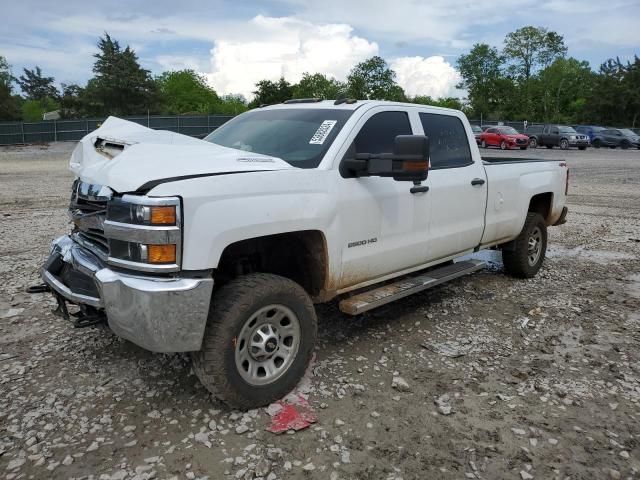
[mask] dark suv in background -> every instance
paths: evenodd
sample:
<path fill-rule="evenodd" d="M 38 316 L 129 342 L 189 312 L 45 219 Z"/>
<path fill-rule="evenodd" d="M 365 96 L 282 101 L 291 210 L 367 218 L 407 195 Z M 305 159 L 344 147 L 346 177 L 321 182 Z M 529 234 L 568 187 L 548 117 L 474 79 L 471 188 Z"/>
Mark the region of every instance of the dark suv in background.
<path fill-rule="evenodd" d="M 625 149 L 632 147 L 640 149 L 640 136 L 629 129 L 604 129 L 596 134 L 591 144 L 596 148 L 605 147 L 615 148 L 618 147 Z"/>
<path fill-rule="evenodd" d="M 571 125 L 578 133 L 583 134 L 588 136 L 590 141 L 592 142 L 597 133 L 598 133 L 605 129 L 605 127 L 590 125 Z"/>
<path fill-rule="evenodd" d="M 564 150 L 572 147 L 576 147 L 582 150 L 586 149 L 590 143 L 588 135 L 577 133 L 572 127 L 568 126 L 553 124 L 548 124 L 544 125 L 532 125 L 527 128 L 524 133 L 530 138 L 530 148 L 535 148 L 539 146 L 543 146 L 550 148 L 557 146 Z"/>

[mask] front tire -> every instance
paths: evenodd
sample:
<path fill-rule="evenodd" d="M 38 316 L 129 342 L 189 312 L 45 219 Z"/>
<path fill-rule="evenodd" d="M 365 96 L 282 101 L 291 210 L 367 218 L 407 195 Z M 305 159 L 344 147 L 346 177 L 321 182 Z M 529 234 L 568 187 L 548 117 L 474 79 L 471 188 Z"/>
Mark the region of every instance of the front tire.
<path fill-rule="evenodd" d="M 233 407 L 243 409 L 257 408 L 271 403 L 283 397 L 295 387 L 304 374 L 312 356 L 317 334 L 317 319 L 313 305 L 307 293 L 296 283 L 286 278 L 270 274 L 256 273 L 239 277 L 220 288 L 213 296 L 201 350 L 192 354 L 194 371 L 202 383 L 214 396 Z"/>
<path fill-rule="evenodd" d="M 504 267 L 508 274 L 520 278 L 530 278 L 536 275 L 543 263 L 545 256 L 547 245 L 547 228 L 543 217 L 539 213 L 528 212 L 524 226 L 519 236 L 514 241 L 511 249 L 503 249 L 502 254 Z"/>
<path fill-rule="evenodd" d="M 481 143 L 481 147 L 484 149 L 488 148 L 488 145 L 485 140 L 482 140 Z"/>
<path fill-rule="evenodd" d="M 621 141 L 620 147 L 625 150 L 627 150 L 629 148 L 630 144 L 628 141 L 623 141 L 622 143 Z"/>
<path fill-rule="evenodd" d="M 562 150 L 566 150 L 569 149 L 569 144 L 568 140 L 564 139 L 562 139 L 560 143 L 560 147 Z"/>
<path fill-rule="evenodd" d="M 500 145 L 500 149 L 502 150 L 506 150 L 507 149 L 507 145 L 505 140 L 501 141 Z"/>
<path fill-rule="evenodd" d="M 529 148 L 536 149 L 538 146 L 538 142 L 536 138 L 534 137 L 535 138 L 530 138 Z"/>

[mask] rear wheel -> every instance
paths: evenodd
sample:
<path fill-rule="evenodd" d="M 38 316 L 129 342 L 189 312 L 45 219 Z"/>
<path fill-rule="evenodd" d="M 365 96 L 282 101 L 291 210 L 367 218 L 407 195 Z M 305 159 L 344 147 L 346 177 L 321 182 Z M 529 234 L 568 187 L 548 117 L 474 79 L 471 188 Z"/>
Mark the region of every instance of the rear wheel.
<path fill-rule="evenodd" d="M 541 215 L 530 211 L 527 215 L 523 229 L 518 237 L 509 248 L 502 251 L 503 263 L 506 271 L 511 275 L 520 278 L 530 278 L 536 275 L 543 263 L 546 251 L 547 243 L 547 229 L 545 221 Z"/>
<path fill-rule="evenodd" d="M 592 143 L 592 146 L 595 148 L 601 148 L 602 144 L 600 139 L 594 139 Z"/>
<path fill-rule="evenodd" d="M 213 296 L 206 329 L 201 351 L 192 353 L 194 371 L 205 387 L 217 398 L 234 407 L 248 409 L 267 405 L 289 393 L 297 384 L 304 374 L 312 354 L 317 334 L 317 321 L 313 305 L 307 293 L 294 281 L 275 275 L 258 273 L 243 276 L 226 284 Z"/>
<path fill-rule="evenodd" d="M 567 150 L 569 147 L 569 143 L 567 139 L 562 139 L 560 142 L 560 148 L 563 150 Z"/>

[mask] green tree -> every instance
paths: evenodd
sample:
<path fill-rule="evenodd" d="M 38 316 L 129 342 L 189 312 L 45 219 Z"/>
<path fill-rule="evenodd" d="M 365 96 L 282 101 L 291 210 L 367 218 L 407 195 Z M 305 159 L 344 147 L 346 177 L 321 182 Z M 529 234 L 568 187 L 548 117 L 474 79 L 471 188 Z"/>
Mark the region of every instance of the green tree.
<path fill-rule="evenodd" d="M 84 91 L 87 112 L 91 115 L 125 115 L 138 114 L 149 111 L 155 112 L 158 108 L 156 86 L 148 70 L 141 68 L 135 51 L 128 46 L 123 49 L 118 42 L 106 34 L 98 40 L 99 52 L 94 55 L 96 61 L 93 67 L 94 76 L 88 83 Z"/>
<path fill-rule="evenodd" d="M 16 120 L 20 118 L 20 98 L 13 94 L 12 83 L 14 79 L 12 75 L 10 66 L 4 57 L 0 55 L 0 120 Z"/>
<path fill-rule="evenodd" d="M 456 87 L 467 90 L 469 104 L 473 114 L 477 117 L 487 117 L 500 108 L 503 101 L 504 96 L 499 87 L 504 78 L 502 70 L 506 59 L 499 53 L 497 49 L 482 43 L 474 45 L 469 53 L 458 58 L 457 64 L 462 80 Z"/>
<path fill-rule="evenodd" d="M 245 99 L 242 95 L 226 95 L 221 97 L 219 103 L 217 104 L 213 113 L 225 115 L 236 115 L 244 112 L 248 110 L 247 103 Z"/>
<path fill-rule="evenodd" d="M 549 31 L 545 28 L 541 27 L 526 26 L 506 35 L 504 42 L 504 47 L 503 51 L 504 55 L 514 63 L 514 71 L 522 78 L 527 82 L 536 69 L 546 67 L 557 58 L 565 56 L 567 51 L 563 37 L 555 32 Z"/>
<path fill-rule="evenodd" d="M 608 60 L 602 64 L 596 77 L 594 87 L 588 99 L 587 115 L 593 122 L 608 125 L 626 126 L 630 125 L 634 127 L 640 123 L 640 59 L 636 55 L 633 62 L 622 63 L 619 58 Z"/>
<path fill-rule="evenodd" d="M 41 67 L 37 66 L 33 69 L 23 68 L 24 74 L 19 77 L 16 81 L 19 86 L 29 100 L 43 100 L 47 98 L 51 99 L 55 99 L 60 95 L 54 84 L 54 77 L 46 77 L 42 75 Z"/>
<path fill-rule="evenodd" d="M 462 101 L 458 98 L 452 97 L 445 97 L 438 99 L 434 99 L 431 97 L 426 95 L 424 96 L 417 96 L 409 100 L 411 103 L 415 103 L 425 105 L 449 108 L 457 110 L 465 110 L 465 106 Z"/>
<path fill-rule="evenodd" d="M 385 60 L 378 56 L 374 56 L 358 64 L 352 69 L 347 78 L 347 93 L 350 98 L 361 99 L 391 100 L 396 101 L 405 101 L 406 97 L 404 91 L 396 82 L 396 74 L 388 65 Z"/>
<path fill-rule="evenodd" d="M 293 86 L 282 77 L 277 82 L 266 80 L 259 81 L 256 85 L 256 89 L 253 93 L 255 94 L 255 98 L 249 105 L 250 108 L 254 108 L 261 105 L 268 105 L 281 103 L 292 98 L 293 98 Z"/>
<path fill-rule="evenodd" d="M 22 119 L 27 122 L 35 122 L 42 121 L 44 113 L 56 110 L 58 109 L 58 103 L 50 97 L 45 97 L 41 99 L 30 99 L 25 101 L 22 105 Z"/>
<path fill-rule="evenodd" d="M 574 58 L 557 58 L 552 64 L 539 72 L 536 80 L 539 94 L 534 96 L 536 108 L 536 118 L 551 122 L 571 123 L 584 121 L 584 107 L 593 87 L 595 76 L 587 62 L 578 60 Z"/>
<path fill-rule="evenodd" d="M 300 81 L 293 89 L 293 98 L 312 98 L 335 99 L 342 93 L 346 92 L 346 85 L 343 83 L 319 73 L 311 74 L 305 72 Z"/>
<path fill-rule="evenodd" d="M 220 102 L 220 99 L 214 90 L 208 86 L 204 77 L 192 70 L 175 71 L 165 72 L 156 79 L 157 84 L 163 111 L 170 114 L 199 113 L 211 113 L 215 110 L 215 106 Z"/>
<path fill-rule="evenodd" d="M 83 100 L 85 95 L 83 88 L 76 84 L 67 84 L 61 83 L 61 94 L 59 100 L 59 108 L 61 117 L 66 119 L 71 118 L 78 118 L 84 114 L 84 107 Z"/>

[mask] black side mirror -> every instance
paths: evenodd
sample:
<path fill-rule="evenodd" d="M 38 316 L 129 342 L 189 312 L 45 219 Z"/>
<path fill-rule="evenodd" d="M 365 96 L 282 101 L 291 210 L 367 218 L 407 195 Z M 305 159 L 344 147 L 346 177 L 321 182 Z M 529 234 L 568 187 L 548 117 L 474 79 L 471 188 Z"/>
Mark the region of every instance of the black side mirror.
<path fill-rule="evenodd" d="M 429 138 L 423 135 L 400 135 L 395 138 L 394 149 L 392 154 L 355 153 L 355 149 L 348 151 L 343 163 L 344 168 L 350 172 L 352 176 L 361 177 L 370 176 L 391 177 L 395 180 L 419 182 L 427 179 L 429 164 Z"/>

